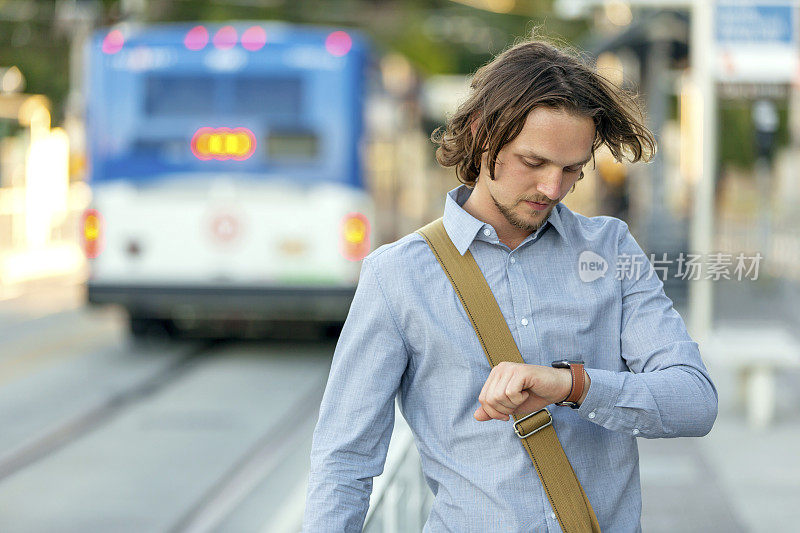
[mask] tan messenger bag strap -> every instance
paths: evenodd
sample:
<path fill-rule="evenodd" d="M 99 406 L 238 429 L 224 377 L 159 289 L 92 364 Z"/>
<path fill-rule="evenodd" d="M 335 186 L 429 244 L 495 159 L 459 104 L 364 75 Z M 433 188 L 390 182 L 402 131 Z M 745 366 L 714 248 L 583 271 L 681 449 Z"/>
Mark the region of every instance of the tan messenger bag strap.
<path fill-rule="evenodd" d="M 488 360 L 492 367 L 503 361 L 524 363 L 523 359 L 493 294 L 469 249 L 462 257 L 447 234 L 441 217 L 416 231 L 426 240 L 456 291 L 479 339 Z M 566 533 L 601 532 L 599 525 L 590 503 L 561 446 L 554 429 L 550 412 L 546 408 L 519 419 L 515 418 L 514 428 L 536 469 L 562 529 Z"/>

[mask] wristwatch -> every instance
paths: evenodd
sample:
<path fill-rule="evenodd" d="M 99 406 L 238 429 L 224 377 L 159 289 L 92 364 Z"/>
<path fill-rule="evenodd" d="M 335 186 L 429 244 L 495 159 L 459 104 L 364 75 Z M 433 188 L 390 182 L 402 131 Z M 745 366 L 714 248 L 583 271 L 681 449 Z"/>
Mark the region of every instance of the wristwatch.
<path fill-rule="evenodd" d="M 572 386 L 570 392 L 564 400 L 560 402 L 554 402 L 558 406 L 567 406 L 573 409 L 578 409 L 581 405 L 577 403 L 583 394 L 585 385 L 584 364 L 584 360 L 568 360 L 564 359 L 551 362 L 551 367 L 570 369 L 572 377 Z"/>

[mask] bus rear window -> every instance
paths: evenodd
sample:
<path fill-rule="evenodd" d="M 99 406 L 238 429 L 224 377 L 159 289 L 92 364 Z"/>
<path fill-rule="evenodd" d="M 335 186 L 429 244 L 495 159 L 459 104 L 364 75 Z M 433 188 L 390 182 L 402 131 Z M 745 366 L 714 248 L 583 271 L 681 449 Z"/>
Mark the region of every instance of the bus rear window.
<path fill-rule="evenodd" d="M 293 161 L 297 162 L 306 161 L 317 159 L 319 150 L 318 142 L 318 138 L 315 134 L 307 132 L 283 132 L 275 131 L 268 134 L 266 145 L 266 154 L 269 159 L 276 161 L 289 162 Z"/>
<path fill-rule="evenodd" d="M 148 116 L 195 116 L 199 117 L 233 115 L 258 116 L 266 119 L 292 123 L 300 120 L 302 112 L 303 92 L 302 79 L 295 77 L 179 75 L 152 75 L 146 79 L 144 110 Z"/>
<path fill-rule="evenodd" d="M 292 119 L 297 119 L 301 116 L 302 94 L 302 84 L 300 79 L 296 77 L 242 77 L 234 80 L 233 103 L 233 112 L 238 114 L 255 115 L 267 118 Z"/>
<path fill-rule="evenodd" d="M 210 76 L 194 75 L 196 76 L 151 76 L 146 79 L 145 102 L 145 112 L 151 116 L 189 116 L 206 114 L 214 99 L 215 79 Z"/>

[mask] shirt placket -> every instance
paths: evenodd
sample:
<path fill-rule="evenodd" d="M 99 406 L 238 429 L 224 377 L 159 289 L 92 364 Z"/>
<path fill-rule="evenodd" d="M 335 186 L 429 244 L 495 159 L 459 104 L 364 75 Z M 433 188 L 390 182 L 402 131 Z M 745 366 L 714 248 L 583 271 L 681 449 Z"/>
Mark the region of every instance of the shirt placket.
<path fill-rule="evenodd" d="M 520 256 L 518 252 L 524 246 L 519 246 L 513 251 L 499 241 L 493 228 L 487 224 L 480 231 L 475 239 L 491 243 L 497 247 L 496 253 L 502 253 L 505 280 L 508 285 L 511 298 L 511 315 L 507 322 L 510 330 L 525 362 L 529 362 L 530 359 L 525 357 L 525 352 L 529 349 L 526 328 L 532 327 L 529 310 L 524 297 L 515 297 L 515 291 L 523 291 L 527 294 L 524 277 L 521 270 L 517 265 Z M 498 304 L 502 308 L 508 308 L 505 302 L 498 299 Z M 501 292 L 493 290 L 496 298 L 501 297 Z"/>
<path fill-rule="evenodd" d="M 485 225 L 479 232 L 476 239 L 494 244 L 503 250 L 505 262 L 505 278 L 508 284 L 513 318 L 509 326 L 526 364 L 546 364 L 541 360 L 545 357 L 538 348 L 537 335 L 533 318 L 532 295 L 536 292 L 531 290 L 530 284 L 536 283 L 534 279 L 526 277 L 526 270 L 524 262 L 527 248 L 535 245 L 537 240 L 541 237 L 541 230 L 525 239 L 517 248 L 511 250 L 500 242 L 493 228 L 489 225 Z M 548 532 L 560 532 L 561 528 L 549 502 L 543 491 L 540 495 L 539 508 L 544 511 L 546 527 Z"/>
<path fill-rule="evenodd" d="M 508 255 L 506 266 L 507 277 L 518 331 L 518 344 L 524 361 L 529 364 L 549 365 L 549 361 L 545 363 L 546 355 L 539 349 L 540 345 L 533 317 L 532 297 L 536 292 L 534 285 L 536 281 L 532 276 L 526 275 L 532 270 L 525 267 L 525 257 L 532 252 L 528 248 L 536 246 L 536 242 L 540 237 L 541 232 L 537 232 L 529 242 L 525 241 Z M 550 502 L 542 491 L 540 497 L 540 505 L 545 514 L 546 532 L 562 532 Z"/>

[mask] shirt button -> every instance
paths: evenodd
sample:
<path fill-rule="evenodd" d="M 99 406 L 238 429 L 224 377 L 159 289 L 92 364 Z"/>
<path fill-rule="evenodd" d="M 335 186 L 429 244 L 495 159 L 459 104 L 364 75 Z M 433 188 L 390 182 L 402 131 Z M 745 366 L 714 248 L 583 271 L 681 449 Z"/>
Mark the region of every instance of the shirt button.
<path fill-rule="evenodd" d="M 511 259 L 510 257 L 510 261 L 513 265 L 516 261 L 516 260 L 513 256 Z"/>
<path fill-rule="evenodd" d="M 528 324 L 528 320 L 525 318 L 524 317 L 521 321 L 521 323 L 523 326 L 527 326 Z"/>
<path fill-rule="evenodd" d="M 596 417 L 596 413 L 593 411 L 589 413 L 588 416 L 590 419 L 594 419 Z"/>
<path fill-rule="evenodd" d="M 638 435 L 639 433 L 639 432 L 638 428 L 634 428 L 632 431 L 633 436 L 634 435 Z"/>
<path fill-rule="evenodd" d="M 484 229 L 484 235 L 488 236 L 491 235 L 491 230 L 487 228 L 488 229 Z"/>
<path fill-rule="evenodd" d="M 556 514 L 553 512 L 550 513 L 550 518 L 554 520 L 556 519 Z"/>

